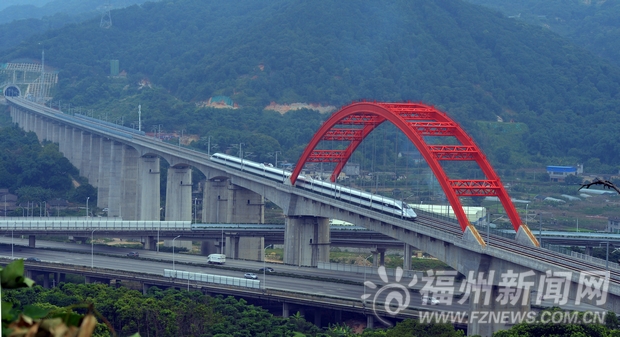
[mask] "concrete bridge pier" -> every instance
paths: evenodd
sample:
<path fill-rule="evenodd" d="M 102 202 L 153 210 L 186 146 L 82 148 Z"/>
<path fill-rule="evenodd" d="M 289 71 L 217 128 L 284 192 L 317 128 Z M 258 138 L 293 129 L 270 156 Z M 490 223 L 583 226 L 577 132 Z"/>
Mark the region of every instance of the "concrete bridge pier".
<path fill-rule="evenodd" d="M 282 307 L 282 317 L 284 318 L 288 318 L 290 315 L 289 303 L 285 302 L 283 302 Z"/>
<path fill-rule="evenodd" d="M 230 183 L 228 179 L 224 177 L 216 177 L 206 181 L 203 190 L 203 202 L 202 221 L 206 223 L 264 223 L 264 206 L 265 202 L 263 196 L 254 192 Z"/>
<path fill-rule="evenodd" d="M 219 251 L 217 247 L 216 249 L 216 245 L 214 240 L 206 240 L 201 242 L 201 246 L 200 247 L 201 251 L 201 255 L 205 255 L 205 256 L 210 254 L 219 253 Z"/>
<path fill-rule="evenodd" d="M 46 120 L 45 123 L 45 131 L 44 129 L 45 135 L 45 139 L 51 142 L 53 142 L 53 136 L 54 138 L 53 132 L 54 122 L 50 120 Z"/>
<path fill-rule="evenodd" d="M 160 211 L 160 158 L 154 155 L 146 155 L 141 157 L 138 163 L 138 172 L 139 208 L 139 219 L 156 221 L 161 220 Z"/>
<path fill-rule="evenodd" d="M 384 266 L 385 264 L 385 256 L 386 248 L 377 248 L 373 251 L 370 252 L 373 254 L 373 266 L 375 267 Z"/>
<path fill-rule="evenodd" d="M 411 270 L 412 258 L 412 246 L 406 243 L 404 244 L 403 253 L 403 270 L 408 271 L 406 270 Z"/>
<path fill-rule="evenodd" d="M 263 261 L 265 257 L 264 252 L 264 237 L 250 237 L 228 236 L 225 240 L 226 253 L 225 254 L 227 258 L 259 261 Z"/>
<path fill-rule="evenodd" d="M 123 206 L 123 213 L 122 215 L 124 220 L 141 220 L 139 206 L 141 205 L 139 201 L 140 194 L 138 192 L 138 162 L 139 154 L 137 150 L 130 146 L 124 146 L 123 152 L 122 173 L 122 191 L 121 202 Z"/>
<path fill-rule="evenodd" d="M 124 144 L 116 142 L 111 142 L 110 170 L 109 175 L 108 204 L 108 217 L 122 217 L 122 213 L 123 209 L 122 204 L 123 174 Z"/>
<path fill-rule="evenodd" d="M 153 236 L 148 236 L 145 238 L 144 245 L 144 249 L 147 250 L 156 251 L 157 249 L 157 238 Z"/>
<path fill-rule="evenodd" d="M 34 248 L 36 248 L 36 236 L 34 235 L 29 235 L 29 247 Z"/>
<path fill-rule="evenodd" d="M 51 288 L 50 287 L 50 275 L 53 275 L 53 273 L 49 273 L 45 272 L 43 274 L 42 272 L 43 278 L 43 287 L 47 289 Z"/>
<path fill-rule="evenodd" d="M 321 318 L 322 310 L 320 309 L 315 309 L 314 312 L 314 325 L 320 328 L 322 327 Z"/>
<path fill-rule="evenodd" d="M 366 317 L 367 321 L 366 326 L 367 329 L 374 329 L 374 315 L 372 314 L 367 314 Z"/>
<path fill-rule="evenodd" d="M 514 305 L 511 302 L 513 298 L 509 298 L 504 302 L 502 299 L 508 295 L 500 291 L 505 291 L 505 287 L 481 285 L 481 296 L 477 300 L 475 295 L 470 297 L 470 312 L 468 324 L 468 335 L 479 335 L 483 337 L 490 337 L 495 332 L 508 329 L 517 322 L 512 322 L 510 316 L 522 313 L 524 315 L 531 310 L 530 296 L 531 291 L 528 289 L 520 289 L 521 293 Z M 493 319 L 493 313 L 501 319 Z M 485 298 L 485 290 L 489 293 L 488 298 Z"/>
<path fill-rule="evenodd" d="M 203 192 L 203 207 L 202 218 L 203 222 L 220 223 L 256 223 L 260 224 L 264 223 L 264 197 L 250 190 L 232 184 L 224 177 L 216 177 L 206 181 Z M 237 237 L 235 238 L 226 238 L 225 244 L 227 257 L 235 259 L 242 259 L 262 261 L 264 258 L 264 237 Z"/>
<path fill-rule="evenodd" d="M 72 154 L 70 160 L 73 165 L 81 171 L 82 167 L 81 166 L 82 162 L 83 146 L 84 146 L 82 136 L 83 138 L 83 132 L 79 129 L 72 129 L 72 134 L 73 143 L 72 145 L 73 149 Z"/>
<path fill-rule="evenodd" d="M 202 223 L 223 223 L 227 222 L 226 214 L 227 216 L 226 208 L 227 210 L 228 191 L 227 193 L 228 180 L 223 177 L 216 177 L 205 181 L 203 192 L 203 200 Z"/>
<path fill-rule="evenodd" d="M 192 193 L 192 171 L 189 165 L 185 164 L 177 164 L 179 165 L 172 166 L 168 169 L 167 180 L 166 198 L 165 219 L 167 221 L 191 221 L 192 203 L 191 195 Z"/>
<path fill-rule="evenodd" d="M 90 184 L 95 187 L 99 187 L 99 177 L 101 149 L 101 144 L 102 140 L 99 136 L 91 134 L 91 142 L 90 149 L 91 149 L 89 161 L 87 164 L 91 167 L 88 170 L 89 174 L 88 179 Z"/>
<path fill-rule="evenodd" d="M 60 152 L 68 159 L 70 158 L 72 150 L 73 134 L 72 129 L 69 125 L 64 125 L 60 127 L 60 140 L 59 144 Z"/>
<path fill-rule="evenodd" d="M 98 188 L 97 203 L 97 207 L 102 208 L 107 208 L 109 203 L 110 176 L 110 172 L 112 164 L 111 159 L 112 153 L 111 140 L 105 138 L 101 138 L 100 143 L 100 153 L 98 167 L 98 180 L 97 184 Z"/>
<path fill-rule="evenodd" d="M 226 209 L 227 223 L 264 223 L 264 197 L 259 194 L 233 184 L 229 184 L 228 186 L 227 211 Z"/>
<path fill-rule="evenodd" d="M 330 236 L 329 218 L 306 216 L 287 216 L 285 220 L 284 247 L 284 264 L 303 266 L 317 266 L 319 262 L 329 262 Z"/>
<path fill-rule="evenodd" d="M 54 273 L 54 280 L 55 286 L 58 286 L 60 283 L 65 282 L 66 276 L 66 274 L 64 273 L 63 273 L 58 272 Z"/>
<path fill-rule="evenodd" d="M 89 179 L 90 184 L 91 157 L 92 151 L 91 144 L 92 146 L 92 134 L 83 131 L 82 136 L 82 146 L 81 161 L 78 167 L 80 171 L 80 175 Z"/>
<path fill-rule="evenodd" d="M 59 144 L 60 142 L 60 124 L 55 122 L 53 123 L 52 124 L 52 135 L 50 140 L 54 143 Z"/>

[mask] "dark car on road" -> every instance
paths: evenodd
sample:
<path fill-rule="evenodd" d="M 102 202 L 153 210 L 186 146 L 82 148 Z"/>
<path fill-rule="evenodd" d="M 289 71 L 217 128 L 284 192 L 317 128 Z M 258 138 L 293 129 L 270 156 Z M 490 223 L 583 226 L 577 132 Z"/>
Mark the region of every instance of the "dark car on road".
<path fill-rule="evenodd" d="M 276 271 L 274 269 L 270 267 L 265 267 L 267 268 L 261 268 L 260 267 L 259 272 L 266 272 L 264 271 L 271 273 Z"/>
<path fill-rule="evenodd" d="M 134 251 L 130 252 L 126 254 L 128 257 L 139 257 L 139 253 Z"/>
<path fill-rule="evenodd" d="M 25 260 L 27 261 L 40 262 L 42 261 L 38 258 L 34 257 L 29 257 Z"/>

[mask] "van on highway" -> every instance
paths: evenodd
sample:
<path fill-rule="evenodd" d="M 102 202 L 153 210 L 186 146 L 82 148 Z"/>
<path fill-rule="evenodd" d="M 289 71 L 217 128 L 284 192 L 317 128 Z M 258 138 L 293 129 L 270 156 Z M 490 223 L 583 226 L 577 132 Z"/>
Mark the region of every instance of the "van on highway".
<path fill-rule="evenodd" d="M 222 265 L 224 264 L 226 260 L 226 256 L 223 254 L 209 254 L 207 258 L 207 262 L 210 264 L 218 264 Z"/>

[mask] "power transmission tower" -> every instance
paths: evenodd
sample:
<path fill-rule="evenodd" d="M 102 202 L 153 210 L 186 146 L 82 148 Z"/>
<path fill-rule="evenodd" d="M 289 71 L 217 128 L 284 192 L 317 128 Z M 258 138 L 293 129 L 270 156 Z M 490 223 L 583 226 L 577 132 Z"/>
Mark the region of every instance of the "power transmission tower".
<path fill-rule="evenodd" d="M 111 6 L 108 0 L 105 5 L 101 8 L 102 14 L 100 23 L 100 27 L 103 28 L 110 28 L 112 25 L 111 15 L 110 12 Z"/>

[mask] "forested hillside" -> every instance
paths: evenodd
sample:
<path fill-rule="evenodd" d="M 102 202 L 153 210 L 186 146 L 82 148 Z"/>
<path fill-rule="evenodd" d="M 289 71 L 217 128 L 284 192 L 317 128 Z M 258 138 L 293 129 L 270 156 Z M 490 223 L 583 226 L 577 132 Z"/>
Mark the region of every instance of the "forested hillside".
<path fill-rule="evenodd" d="M 0 188 L 8 188 L 10 192 L 16 194 L 19 198 L 19 202 L 36 201 L 42 202 L 54 198 L 67 199 L 82 203 L 88 196 L 92 200 L 96 200 L 96 190 L 83 179 L 79 177 L 79 172 L 58 150 L 58 145 L 47 142 L 42 146 L 39 142 L 35 133 L 31 132 L 27 133 L 17 127 L 2 127 L 0 131 Z M 72 180 L 78 181 L 82 184 L 76 188 Z"/>
<path fill-rule="evenodd" d="M 48 32 L 0 55 L 1 62 L 26 57 L 39 58 L 41 41 L 46 47 L 46 63 L 60 70 L 60 81 L 55 99 L 107 113 L 113 118 L 137 119 L 136 106 L 142 103 L 146 125 L 164 125 L 168 128 L 213 136 L 215 131 L 229 134 L 255 132 L 256 136 L 276 139 L 275 150 L 285 150 L 292 158 L 309 138 L 305 133 L 286 148 L 279 126 L 294 128 L 295 120 L 275 119 L 265 130 L 256 131 L 250 119 L 261 119 L 262 109 L 271 102 L 283 103 L 304 102 L 341 106 L 357 99 L 392 101 L 413 100 L 437 106 L 462 123 L 497 163 L 512 166 L 535 162 L 539 165 L 587 162 L 586 169 L 613 171 L 620 160 L 619 117 L 620 68 L 596 57 L 546 29 L 507 18 L 497 12 L 456 0 L 396 0 L 379 3 L 368 0 L 352 2 L 321 0 L 311 2 L 269 1 L 178 0 L 145 4 L 114 11 L 114 25 L 109 29 L 99 29 L 98 19 Z M 525 126 L 517 141 L 496 145 L 477 121 L 495 122 L 499 116 L 506 122 L 520 122 Z M 200 108 L 196 105 L 216 95 L 229 96 L 241 109 L 225 111 Z M 118 59 L 127 79 L 108 79 L 110 59 Z M 318 116 L 307 126 L 310 136 L 325 116 Z M 231 144 L 216 141 L 221 148 Z"/>
<path fill-rule="evenodd" d="M 466 1 L 499 10 L 505 15 L 518 20 L 546 28 L 563 36 L 617 65 L 620 65 L 620 28 L 619 24 L 620 10 L 620 1 L 614 0 L 603 0 L 585 1 L 581 0 L 553 1 L 528 0 L 524 1 L 502 0 L 466 0 Z"/>
<path fill-rule="evenodd" d="M 43 0 L 37 1 L 34 0 L 30 1 L 7 1 L 0 2 L 0 50 L 9 48 L 17 45 L 24 40 L 34 35 L 43 33 L 48 30 L 56 29 L 66 25 L 80 22 L 98 17 L 100 17 L 102 7 L 106 2 L 99 0 Z M 109 2 L 111 8 L 116 9 L 126 7 L 130 5 L 143 3 L 146 0 L 115 0 Z"/>

